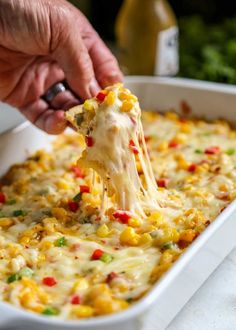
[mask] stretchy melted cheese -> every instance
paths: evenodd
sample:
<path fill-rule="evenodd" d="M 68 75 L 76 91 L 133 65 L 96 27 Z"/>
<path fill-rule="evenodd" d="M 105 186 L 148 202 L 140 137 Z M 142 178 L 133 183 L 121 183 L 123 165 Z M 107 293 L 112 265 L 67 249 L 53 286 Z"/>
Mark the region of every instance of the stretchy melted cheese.
<path fill-rule="evenodd" d="M 124 210 L 129 210 L 134 215 L 145 216 L 145 212 L 149 212 L 158 208 L 157 199 L 157 188 L 146 147 L 141 120 L 141 110 L 137 98 L 119 83 L 100 92 L 97 97 L 86 101 L 85 104 L 76 107 L 67 112 L 67 119 L 77 128 L 79 132 L 86 136 L 87 147 L 82 156 L 80 163 L 87 167 L 90 167 L 99 173 L 104 183 L 104 187 L 110 197 L 114 196 L 118 207 Z M 139 176 L 135 159 L 137 158 L 144 176 L 143 183 Z"/>
<path fill-rule="evenodd" d="M 142 216 L 132 216 L 128 213 L 117 210 L 117 202 L 111 197 L 101 219 L 103 185 L 99 176 L 92 170 L 76 164 L 78 158 L 86 147 L 83 136 L 75 133 L 58 137 L 50 152 L 40 151 L 21 164 L 13 166 L 2 180 L 0 192 L 0 300 L 31 312 L 37 313 L 45 317 L 57 317 L 63 319 L 78 319 L 110 314 L 122 311 L 141 298 L 152 286 L 173 264 L 186 249 L 216 217 L 236 196 L 236 131 L 230 128 L 226 122 L 218 121 L 211 123 L 180 118 L 174 113 L 168 113 L 164 116 L 156 113 L 144 112 L 142 118 L 146 141 L 155 178 L 158 183 L 158 196 L 166 206 Z M 136 163 L 141 183 L 145 177 L 137 157 Z"/>

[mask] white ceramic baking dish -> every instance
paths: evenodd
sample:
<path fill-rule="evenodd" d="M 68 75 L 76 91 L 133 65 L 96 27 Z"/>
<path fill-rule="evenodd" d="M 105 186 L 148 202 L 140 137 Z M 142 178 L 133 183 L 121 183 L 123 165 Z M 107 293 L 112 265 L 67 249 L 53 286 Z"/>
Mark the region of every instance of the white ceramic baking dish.
<path fill-rule="evenodd" d="M 78 321 L 66 321 L 54 318 L 43 317 L 26 312 L 4 303 L 0 303 L 0 329 L 13 329 L 58 330 L 81 329 L 92 330 L 161 330 L 165 328 L 190 298 L 232 249 L 236 244 L 235 234 L 236 230 L 236 200 L 224 210 L 218 217 L 195 241 L 186 252 L 144 298 L 125 311 L 114 315 Z M 173 108 L 180 112 L 180 103 L 184 100 L 190 105 L 193 115 L 209 118 L 223 117 L 231 122 L 236 120 L 236 87 L 218 84 L 199 82 L 183 79 L 175 79 L 140 77 L 127 77 L 126 86 L 139 96 L 142 107 L 146 108 L 166 110 Z M 19 159 L 24 157 L 29 146 L 30 151 L 39 147 L 47 147 L 50 138 L 27 123 L 24 128 L 18 129 L 17 142 L 23 141 L 21 147 L 11 146 L 14 150 L 12 157 L 7 159 L 7 166 Z M 17 128 L 0 135 L 0 155 L 1 165 L 0 172 L 4 172 L 5 166 L 4 149 L 9 148 L 8 144 L 17 132 Z"/>

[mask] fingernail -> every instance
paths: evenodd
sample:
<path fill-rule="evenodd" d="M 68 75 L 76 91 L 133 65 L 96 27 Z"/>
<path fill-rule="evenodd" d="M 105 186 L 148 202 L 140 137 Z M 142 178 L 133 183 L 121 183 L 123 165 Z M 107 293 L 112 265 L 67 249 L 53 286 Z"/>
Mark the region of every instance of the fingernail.
<path fill-rule="evenodd" d="M 89 90 L 92 96 L 95 96 L 101 89 L 101 88 L 98 83 L 96 79 L 94 78 L 93 78 L 90 83 L 89 86 Z"/>
<path fill-rule="evenodd" d="M 120 74 L 117 74 L 117 72 L 110 72 L 108 76 L 107 74 L 106 78 L 105 76 L 102 82 L 103 86 L 107 86 L 115 83 L 122 82 L 123 78 Z"/>

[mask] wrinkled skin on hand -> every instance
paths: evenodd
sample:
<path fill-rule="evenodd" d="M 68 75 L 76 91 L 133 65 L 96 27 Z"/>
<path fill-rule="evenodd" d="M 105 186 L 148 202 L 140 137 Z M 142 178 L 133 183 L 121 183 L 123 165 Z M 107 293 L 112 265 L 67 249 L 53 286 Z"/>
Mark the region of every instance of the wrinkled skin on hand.
<path fill-rule="evenodd" d="M 94 95 L 98 89 L 122 80 L 122 76 L 116 60 L 81 12 L 64 0 L 0 0 L 0 100 L 16 107 L 32 122 L 40 128 L 51 134 L 57 134 L 63 131 L 67 124 L 62 110 L 79 103 L 78 98 L 85 99 Z M 51 105 L 47 104 L 41 97 L 52 85 L 66 79 L 71 91 L 60 93 L 56 96 Z"/>

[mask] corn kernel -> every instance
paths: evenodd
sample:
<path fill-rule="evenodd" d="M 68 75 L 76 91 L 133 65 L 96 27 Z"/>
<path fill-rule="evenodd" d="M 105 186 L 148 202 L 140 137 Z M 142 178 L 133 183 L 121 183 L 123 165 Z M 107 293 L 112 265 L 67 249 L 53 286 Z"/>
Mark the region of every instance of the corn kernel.
<path fill-rule="evenodd" d="M 0 218 L 0 227 L 5 228 L 9 227 L 14 224 L 14 221 L 12 219 L 5 217 L 4 218 Z"/>
<path fill-rule="evenodd" d="M 173 250 L 168 250 L 164 251 L 160 258 L 159 263 L 160 265 L 172 263 L 177 259 L 179 254 L 177 253 Z"/>
<path fill-rule="evenodd" d="M 91 193 L 83 193 L 82 196 L 82 201 L 89 204 L 90 206 L 95 207 L 99 206 L 100 204 L 100 199 L 98 198 L 99 196 L 98 197 L 94 197 Z"/>
<path fill-rule="evenodd" d="M 136 246 L 138 244 L 140 237 L 140 235 L 136 234 L 134 229 L 131 227 L 126 227 L 122 232 L 120 235 L 120 242 L 123 244 L 131 245 L 132 246 Z"/>
<path fill-rule="evenodd" d="M 137 101 L 137 97 L 136 96 L 132 94 L 127 91 L 121 91 L 119 94 L 119 99 L 123 101 L 125 100 L 129 100 L 127 101 L 131 100 L 135 102 Z"/>
<path fill-rule="evenodd" d="M 167 118 L 171 120 L 176 121 L 179 119 L 179 115 L 177 113 L 170 111 L 166 113 L 165 116 Z"/>
<path fill-rule="evenodd" d="M 111 295 L 111 291 L 107 284 L 103 283 L 95 285 L 94 285 L 89 295 L 90 299 L 92 299 L 92 300 L 99 296 L 103 296 L 110 297 Z"/>
<path fill-rule="evenodd" d="M 166 225 L 166 222 L 163 216 L 160 212 L 157 211 L 157 212 L 152 213 L 148 218 L 147 220 L 153 224 L 155 226 L 160 228 L 161 227 Z"/>
<path fill-rule="evenodd" d="M 59 189 L 63 189 L 67 190 L 71 188 L 71 187 L 66 180 L 62 179 L 60 179 L 56 184 Z"/>
<path fill-rule="evenodd" d="M 195 237 L 196 235 L 196 234 L 195 230 L 189 229 L 185 230 L 180 233 L 180 235 L 179 239 L 183 241 L 187 241 L 185 242 L 191 243 Z"/>
<path fill-rule="evenodd" d="M 46 241 L 42 241 L 40 245 L 40 250 L 45 251 L 49 250 L 53 245 L 54 247 L 54 245 L 51 241 L 45 240 Z"/>
<path fill-rule="evenodd" d="M 171 263 L 167 264 L 168 263 L 160 265 L 159 265 L 154 268 L 151 274 L 151 275 L 150 279 L 152 283 L 156 282 L 171 266 L 172 265 Z"/>
<path fill-rule="evenodd" d="M 162 141 L 162 143 L 161 141 L 157 147 L 157 150 L 160 151 L 164 151 L 168 150 L 169 147 L 167 146 L 169 145 L 167 141 Z"/>
<path fill-rule="evenodd" d="M 177 143 L 180 144 L 182 144 L 186 142 L 188 138 L 186 134 L 180 133 L 178 134 L 177 134 L 173 140 Z"/>
<path fill-rule="evenodd" d="M 191 128 L 190 124 L 186 123 L 181 123 L 180 127 L 180 131 L 183 133 L 190 133 L 191 132 Z"/>
<path fill-rule="evenodd" d="M 116 99 L 116 95 L 115 92 L 111 91 L 110 91 L 106 97 L 105 101 L 108 106 L 112 106 L 114 103 Z"/>
<path fill-rule="evenodd" d="M 146 233 L 142 234 L 139 241 L 139 245 L 147 245 L 152 243 L 153 239 L 149 233 Z"/>
<path fill-rule="evenodd" d="M 128 225 L 131 227 L 137 228 L 135 227 L 140 227 L 141 224 L 139 220 L 135 218 L 130 218 L 128 221 Z"/>
<path fill-rule="evenodd" d="M 93 112 L 94 110 L 94 102 L 91 100 L 86 100 L 83 105 L 83 107 L 86 111 Z"/>
<path fill-rule="evenodd" d="M 52 208 L 52 213 L 54 217 L 60 220 L 64 220 L 64 222 L 67 218 L 67 212 L 64 208 L 54 207 L 56 208 Z"/>
<path fill-rule="evenodd" d="M 94 310 L 91 306 L 85 305 L 80 305 L 76 306 L 73 306 L 72 309 L 72 313 L 78 317 L 81 318 L 85 318 L 90 317 L 94 315 Z"/>
<path fill-rule="evenodd" d="M 178 242 L 179 238 L 179 234 L 176 228 L 169 227 L 165 227 L 161 230 L 163 230 L 163 234 L 160 236 L 156 237 L 155 242 L 159 245 L 163 245 L 165 243 L 171 242 L 175 243 Z"/>
<path fill-rule="evenodd" d="M 115 299 L 104 297 L 97 297 L 94 301 L 94 306 L 96 314 L 97 315 L 110 314 L 124 309 L 128 307 L 128 303 L 124 300 L 119 299 Z"/>
<path fill-rule="evenodd" d="M 108 236 L 110 232 L 109 229 L 106 224 L 102 224 L 97 230 L 96 232 L 97 236 L 102 237 L 100 238 L 104 238 Z"/>
<path fill-rule="evenodd" d="M 219 186 L 219 190 L 223 192 L 228 192 L 229 189 L 227 185 L 226 184 L 222 184 Z"/>
<path fill-rule="evenodd" d="M 133 108 L 134 104 L 132 101 L 130 101 L 124 100 L 121 106 L 120 110 L 123 112 L 128 112 Z"/>

